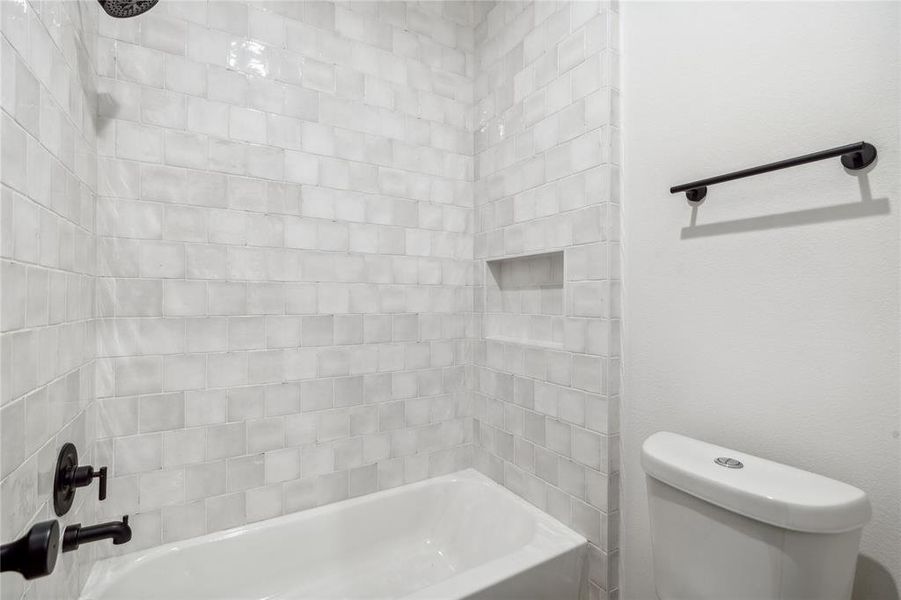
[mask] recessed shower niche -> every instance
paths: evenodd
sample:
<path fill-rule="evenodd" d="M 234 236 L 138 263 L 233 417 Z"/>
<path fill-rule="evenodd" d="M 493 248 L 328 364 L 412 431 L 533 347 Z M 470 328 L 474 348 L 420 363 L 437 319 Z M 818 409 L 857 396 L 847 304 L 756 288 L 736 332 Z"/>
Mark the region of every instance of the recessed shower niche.
<path fill-rule="evenodd" d="M 486 337 L 493 340 L 508 341 L 551 348 L 562 348 L 564 343 L 564 255 L 563 250 L 540 254 L 487 261 L 486 293 L 484 322 Z"/>

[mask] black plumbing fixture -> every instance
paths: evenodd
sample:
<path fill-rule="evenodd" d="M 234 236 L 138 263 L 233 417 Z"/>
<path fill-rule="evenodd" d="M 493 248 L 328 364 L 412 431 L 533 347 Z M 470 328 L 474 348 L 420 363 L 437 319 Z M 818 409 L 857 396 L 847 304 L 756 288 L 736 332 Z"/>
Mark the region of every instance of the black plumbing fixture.
<path fill-rule="evenodd" d="M 0 572 L 15 571 L 20 573 L 24 578 L 29 580 L 48 575 L 53 572 L 58 557 L 59 539 L 59 522 L 55 519 L 35 524 L 24 536 L 14 542 L 3 544 L 0 548 Z"/>
<path fill-rule="evenodd" d="M 105 12 L 110 16 L 117 18 L 127 18 L 137 16 L 151 9 L 159 0 L 98 0 Z"/>
<path fill-rule="evenodd" d="M 877 154 L 876 148 L 870 144 L 862 141 L 856 143 L 830 149 L 734 172 L 675 186 L 670 188 L 670 193 L 676 193 L 685 192 L 688 200 L 695 203 L 702 201 L 705 197 L 707 192 L 707 186 L 756 175 L 835 157 L 840 155 L 842 165 L 849 170 L 859 170 L 865 168 L 875 161 Z"/>
<path fill-rule="evenodd" d="M 63 535 L 62 552 L 68 552 L 77 550 L 81 544 L 90 543 L 105 539 L 112 539 L 114 545 L 121 545 L 131 540 L 132 532 L 128 522 L 129 518 L 126 514 L 121 521 L 114 521 L 96 525 L 84 527 L 80 524 L 76 524 L 66 527 Z"/>
<path fill-rule="evenodd" d="M 99 479 L 99 501 L 105 500 L 107 495 L 107 467 L 102 467 L 96 470 L 91 466 L 79 466 L 77 448 L 71 443 L 65 443 L 62 447 L 59 454 L 54 479 L 53 503 L 56 516 L 63 516 L 69 511 L 74 500 L 75 492 L 77 488 L 89 485 L 95 477 Z"/>

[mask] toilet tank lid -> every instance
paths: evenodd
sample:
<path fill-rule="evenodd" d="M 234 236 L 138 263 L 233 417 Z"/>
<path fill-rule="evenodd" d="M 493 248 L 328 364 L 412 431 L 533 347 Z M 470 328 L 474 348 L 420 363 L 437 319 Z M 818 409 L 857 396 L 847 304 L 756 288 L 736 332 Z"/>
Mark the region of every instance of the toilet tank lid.
<path fill-rule="evenodd" d="M 753 519 L 790 530 L 817 533 L 836 533 L 858 529 L 867 523 L 871 514 L 870 504 L 864 491 L 845 483 L 789 466 L 670 432 L 658 432 L 647 438 L 642 446 L 641 463 L 646 473 L 653 478 L 713 504 Z M 739 468 L 718 464 L 716 458 L 735 459 L 744 465 Z"/>

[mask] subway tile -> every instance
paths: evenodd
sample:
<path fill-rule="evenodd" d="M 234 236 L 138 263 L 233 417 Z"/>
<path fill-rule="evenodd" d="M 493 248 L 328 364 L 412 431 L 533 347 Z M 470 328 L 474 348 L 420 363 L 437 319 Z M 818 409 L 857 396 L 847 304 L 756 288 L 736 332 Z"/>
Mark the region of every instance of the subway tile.
<path fill-rule="evenodd" d="M 236 107 L 232 105 L 229 110 L 229 136 L 233 139 L 250 142 L 262 143 L 266 143 L 267 139 L 266 132 L 266 116 L 263 112 L 250 109 Z"/>
<path fill-rule="evenodd" d="M 270 485 L 272 486 L 260 487 L 250 489 L 245 492 L 246 514 L 248 522 L 253 522 L 278 516 L 283 513 L 283 490 L 281 485 Z"/>
<path fill-rule="evenodd" d="M 188 465 L 185 469 L 185 489 L 186 501 L 198 500 L 223 494 L 226 488 L 226 464 L 224 460 L 194 465 Z"/>
<path fill-rule="evenodd" d="M 118 477 L 124 475 L 152 471 L 161 468 L 162 462 L 162 436 L 157 433 L 115 438 L 115 452 L 114 475 Z"/>
<path fill-rule="evenodd" d="M 163 86 L 164 70 L 164 55 L 152 49 L 120 42 L 117 46 L 116 62 L 117 66 L 117 76 L 124 80 L 159 88 Z"/>
<path fill-rule="evenodd" d="M 193 24 L 189 24 L 187 36 L 187 57 L 193 61 L 222 67 L 226 66 L 228 35 L 223 32 L 209 29 Z"/>
<path fill-rule="evenodd" d="M 285 420 L 281 417 L 272 417 L 268 418 L 247 421 L 247 444 L 249 452 L 260 452 L 282 448 L 285 444 Z"/>
<path fill-rule="evenodd" d="M 178 56 L 170 55 L 164 58 L 165 85 L 166 89 L 195 96 L 200 96 L 206 93 L 206 70 L 205 65 L 184 59 Z"/>
<path fill-rule="evenodd" d="M 172 54 L 185 55 L 187 24 L 183 21 L 152 14 L 148 14 L 142 21 L 140 29 L 141 33 L 141 42 L 143 46 Z"/>
<path fill-rule="evenodd" d="M 174 470 L 164 470 L 141 474 L 139 480 L 139 511 L 146 511 L 153 510 L 164 506 L 183 504 L 185 496 L 185 472 L 179 468 Z"/>
<path fill-rule="evenodd" d="M 189 96 L 187 103 L 187 128 L 192 131 L 227 138 L 229 122 L 229 106 L 225 103 L 209 101 L 202 98 Z"/>
<path fill-rule="evenodd" d="M 15 221 L 14 236 L 3 232 L 3 282 L 21 281 L 23 293 L 3 296 L 3 463 L 4 476 L 51 430 L 39 425 L 45 411 L 62 421 L 91 418 L 85 443 L 98 436 L 97 453 L 109 457 L 122 491 L 120 506 L 141 514 L 145 544 L 172 541 L 394 486 L 477 463 L 472 454 L 489 454 L 509 487 L 606 547 L 617 538 L 600 514 L 616 491 L 598 471 L 616 470 L 617 416 L 619 326 L 604 319 L 619 315 L 617 176 L 618 98 L 610 89 L 616 74 L 607 36 L 609 14 L 589 5 L 502 7 L 509 15 L 475 36 L 459 6 L 284 4 L 271 11 L 239 2 L 220 7 L 176 3 L 155 8 L 141 24 L 102 19 L 98 27 L 99 121 L 91 123 L 89 93 L 50 79 L 52 62 L 42 48 L 13 63 L 16 76 L 3 87 L 4 222 Z M 520 320 L 482 306 L 482 257 L 565 249 L 567 277 L 558 285 L 505 298 L 528 311 Z M 547 347 L 483 342 L 482 327 L 549 340 Z M 71 369 L 85 370 L 79 388 L 40 389 L 40 381 L 59 380 Z M 53 41 L 43 31 L 23 38 L 3 28 L 10 47 Z M 505 35 L 503 56 L 478 53 Z M 61 350 L 42 362 L 39 349 L 52 343 Z M 6 445 L 23 437 L 21 452 Z"/>
<path fill-rule="evenodd" d="M 185 402 L 183 393 L 173 393 L 141 397 L 140 402 L 140 429 L 142 433 L 178 429 L 184 426 L 185 420 Z"/>
<path fill-rule="evenodd" d="M 231 458 L 227 460 L 227 473 L 228 491 L 237 491 L 244 490 L 263 485 L 265 480 L 264 461 L 264 456 L 261 454 L 250 455 L 250 456 Z"/>
<path fill-rule="evenodd" d="M 141 88 L 141 116 L 144 123 L 175 129 L 184 129 L 186 125 L 186 100 L 183 95 L 150 88 Z"/>
<path fill-rule="evenodd" d="M 207 530 L 211 532 L 238 526 L 244 524 L 246 517 L 245 495 L 242 491 L 218 496 L 208 497 L 205 502 Z"/>
<path fill-rule="evenodd" d="M 206 451 L 206 456 L 207 460 L 212 460 L 230 457 L 241 456 L 246 450 L 246 446 L 245 427 L 243 423 L 230 423 L 222 425 L 215 425 L 207 428 Z"/>
<path fill-rule="evenodd" d="M 199 463 L 203 462 L 205 455 L 205 441 L 206 433 L 204 428 L 181 429 L 163 432 L 163 467 L 166 468 Z"/>
<path fill-rule="evenodd" d="M 205 503 L 201 501 L 196 501 L 184 504 L 168 506 L 164 506 L 161 511 L 162 527 L 162 543 L 177 541 L 203 535 L 206 530 L 206 524 Z"/>

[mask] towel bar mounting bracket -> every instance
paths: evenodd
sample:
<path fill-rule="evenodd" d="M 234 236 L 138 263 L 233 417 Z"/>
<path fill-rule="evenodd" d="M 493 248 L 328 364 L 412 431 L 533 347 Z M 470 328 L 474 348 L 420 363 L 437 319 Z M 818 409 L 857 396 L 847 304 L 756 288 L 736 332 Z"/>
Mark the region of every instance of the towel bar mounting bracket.
<path fill-rule="evenodd" d="M 846 153 L 841 156 L 841 162 L 844 167 L 850 170 L 860 170 L 865 168 L 871 164 L 876 160 L 877 154 L 876 148 L 872 145 L 864 142 L 862 148 L 858 151 Z"/>
<path fill-rule="evenodd" d="M 697 204 L 703 201 L 707 194 L 707 186 L 691 189 L 686 191 L 686 197 L 689 202 Z"/>

